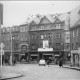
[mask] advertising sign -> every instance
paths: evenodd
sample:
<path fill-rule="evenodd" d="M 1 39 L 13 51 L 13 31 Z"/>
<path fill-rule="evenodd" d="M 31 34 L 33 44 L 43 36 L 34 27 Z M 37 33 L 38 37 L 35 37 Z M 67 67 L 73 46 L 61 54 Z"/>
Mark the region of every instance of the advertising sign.
<path fill-rule="evenodd" d="M 43 40 L 43 48 L 49 48 L 49 41 L 47 40 Z"/>

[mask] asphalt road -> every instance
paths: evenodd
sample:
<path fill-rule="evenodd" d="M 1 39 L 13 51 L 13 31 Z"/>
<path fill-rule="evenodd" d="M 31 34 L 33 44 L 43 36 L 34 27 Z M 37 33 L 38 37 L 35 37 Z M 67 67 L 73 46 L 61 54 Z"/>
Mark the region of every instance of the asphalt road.
<path fill-rule="evenodd" d="M 22 77 L 11 79 L 9 80 L 80 80 L 80 71 L 70 69 L 64 68 L 59 68 L 59 66 L 57 65 L 50 65 L 50 67 L 46 66 L 48 65 L 44 66 L 40 66 L 37 64 L 18 64 L 14 66 L 5 66 L 7 67 L 3 70 L 6 70 L 7 72 L 7 70 L 11 72 L 11 73 L 15 73 L 13 72 L 21 74 L 24 76 Z"/>

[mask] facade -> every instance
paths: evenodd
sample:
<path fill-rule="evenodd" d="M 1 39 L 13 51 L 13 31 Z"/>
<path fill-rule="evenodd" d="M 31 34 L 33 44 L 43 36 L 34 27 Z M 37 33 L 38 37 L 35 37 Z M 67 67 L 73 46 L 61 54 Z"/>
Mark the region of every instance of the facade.
<path fill-rule="evenodd" d="M 10 59 L 11 53 L 11 49 L 12 51 L 12 56 L 16 58 L 18 62 L 19 61 L 23 61 L 21 60 L 30 61 L 38 61 L 43 58 L 43 59 L 47 60 L 47 59 L 51 58 L 55 61 L 58 61 L 60 58 L 64 60 L 65 61 L 69 60 L 68 58 L 70 54 L 70 40 L 69 23 L 69 18 L 68 13 L 64 13 L 66 14 L 54 15 L 38 15 L 32 20 L 28 23 L 17 26 L 14 26 L 10 28 L 11 27 L 4 28 L 3 27 L 1 31 L 2 35 L 2 40 L 5 46 L 4 48 L 5 52 L 4 56 L 6 56 L 4 57 Z"/>
<path fill-rule="evenodd" d="M 27 24 L 24 24 L 25 25 L 13 26 L 13 27 L 7 27 L 7 28 L 3 28 L 1 29 L 1 34 L 2 36 L 1 37 L 2 37 L 2 41 L 4 43 L 5 46 L 4 46 L 4 51 L 5 53 L 4 56 L 5 58 L 8 58 L 10 60 L 11 52 L 12 52 L 12 55 L 14 59 L 14 57 L 17 59 L 17 61 L 20 61 L 25 58 L 21 56 L 26 54 L 25 53 L 29 52 L 27 51 L 27 46 L 29 45 L 27 43 L 28 43 L 28 39 L 27 38 L 29 38 L 27 36 L 28 35 L 28 31 L 27 31 Z M 24 46 L 24 49 L 23 46 Z M 25 48 L 26 45 L 26 48 Z M 26 57 L 27 58 L 27 57 Z M 27 60 L 27 59 L 26 60 Z"/>
<path fill-rule="evenodd" d="M 71 44 L 70 43 L 71 51 L 71 65 L 74 66 L 80 66 L 80 48 L 79 50 L 80 46 L 80 6 L 76 8 L 71 12 L 70 17 L 71 21 L 70 19 L 70 42 Z M 75 19 L 74 20 L 74 18 L 75 18 Z"/>
<path fill-rule="evenodd" d="M 80 66 L 80 54 L 79 50 L 80 46 L 80 25 L 78 25 L 72 28 L 70 28 L 70 32 L 71 40 L 71 62 L 72 66 Z"/>
<path fill-rule="evenodd" d="M 65 28 L 65 19 L 63 20 L 60 19 L 62 18 L 58 15 L 46 15 L 41 17 L 39 16 L 37 20 L 38 22 L 35 21 L 35 19 L 30 23 L 29 28 L 30 44 L 29 42 L 30 48 L 30 55 L 32 60 L 37 60 L 38 62 L 38 60 L 43 58 L 44 59 L 46 60 L 50 58 L 48 57 L 52 58 L 52 59 L 57 61 L 58 60 L 61 58 L 65 61 L 67 57 L 67 54 L 70 53 L 70 45 L 69 29 L 68 27 L 66 31 Z M 66 43 L 65 43 L 64 39 L 65 41 L 64 37 L 67 35 L 68 35 L 69 41 L 68 43 Z M 69 47 L 65 48 L 67 49 L 64 48 L 68 45 Z M 67 53 L 66 55 L 64 54 Z M 66 45 L 64 44 L 68 44 Z"/>

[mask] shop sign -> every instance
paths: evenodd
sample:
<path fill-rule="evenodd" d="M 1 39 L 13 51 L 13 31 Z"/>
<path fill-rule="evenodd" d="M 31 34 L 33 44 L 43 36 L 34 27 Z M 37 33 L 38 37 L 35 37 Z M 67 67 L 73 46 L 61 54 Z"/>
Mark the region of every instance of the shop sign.
<path fill-rule="evenodd" d="M 71 50 L 71 53 L 78 53 L 78 50 Z"/>
<path fill-rule="evenodd" d="M 53 51 L 53 48 L 38 48 L 38 51 L 43 52 L 49 51 Z"/>
<path fill-rule="evenodd" d="M 78 48 L 78 54 L 80 54 L 80 48 Z"/>

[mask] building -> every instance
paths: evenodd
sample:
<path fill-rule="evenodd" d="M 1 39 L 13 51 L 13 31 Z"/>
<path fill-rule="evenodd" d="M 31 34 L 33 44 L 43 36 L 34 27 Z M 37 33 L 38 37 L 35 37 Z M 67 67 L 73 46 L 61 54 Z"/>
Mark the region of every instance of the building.
<path fill-rule="evenodd" d="M 59 58 L 62 58 L 64 61 L 66 56 L 67 57 L 68 56 L 64 54 L 67 53 L 65 52 L 70 53 L 70 39 L 69 29 L 69 25 L 67 24 L 69 20 L 68 18 L 67 20 L 67 16 L 66 18 L 65 15 L 61 14 L 60 15 L 56 14 L 57 15 L 43 15 L 45 16 L 40 15 L 35 18 L 30 24 L 29 26 L 29 30 L 30 42 L 29 41 L 30 49 L 30 55 L 32 60 L 37 60 L 38 62 L 38 60 L 43 58 L 44 59 L 46 60 L 49 59 L 50 56 L 53 60 L 59 60 Z M 69 40 L 67 43 L 63 40 L 66 40 L 63 38 L 67 35 L 69 37 L 67 37 Z M 65 49 L 65 48 L 67 45 L 68 47 Z M 66 16 L 68 15 L 68 14 L 67 12 Z M 65 28 L 66 26 L 66 30 Z"/>
<path fill-rule="evenodd" d="M 15 26 L 9 27 L 5 27 L 7 28 L 3 27 L 1 30 L 1 36 L 2 34 L 1 38 L 2 36 L 2 42 L 3 42 L 5 46 L 4 45 L 4 49 L 5 55 L 4 53 L 5 58 L 6 58 L 10 59 L 11 53 L 12 52 L 13 59 L 14 57 L 18 60 L 16 61 L 21 61 L 21 60 L 26 58 L 27 61 L 27 57 L 23 57 L 24 54 L 25 56 L 28 52 L 27 48 L 28 50 L 28 33 L 27 29 L 28 31 L 27 27 L 28 29 L 28 24 L 24 24 L 24 25 Z"/>
<path fill-rule="evenodd" d="M 71 65 L 74 66 L 80 66 L 80 6 L 71 11 L 70 18 L 70 41 L 71 45 L 70 43 L 71 47 Z"/>
<path fill-rule="evenodd" d="M 1 28 L 3 24 L 3 4 L 0 3 L 0 67 L 1 65 L 1 44 L 2 42 L 1 35 L 2 37 L 1 32 Z M 0 71 L 0 77 L 2 77 L 1 72 L 1 68 Z"/>

